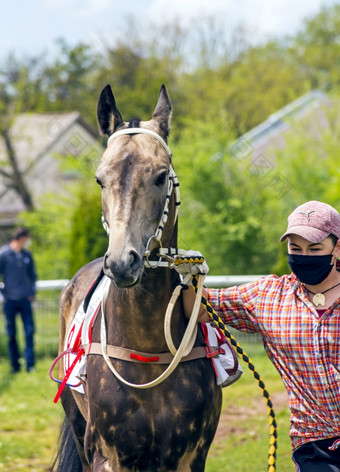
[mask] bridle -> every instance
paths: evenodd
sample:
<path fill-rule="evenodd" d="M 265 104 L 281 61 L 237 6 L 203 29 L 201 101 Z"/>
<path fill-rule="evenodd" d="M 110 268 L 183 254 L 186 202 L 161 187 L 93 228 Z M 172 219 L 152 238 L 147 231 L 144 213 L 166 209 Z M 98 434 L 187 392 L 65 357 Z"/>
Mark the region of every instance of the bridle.
<path fill-rule="evenodd" d="M 169 350 L 174 357 L 167 369 L 158 377 L 152 381 L 144 384 L 134 384 L 127 381 L 120 375 L 114 367 L 107 353 L 107 337 L 105 315 L 105 307 L 106 301 L 110 287 L 110 282 L 108 278 L 101 303 L 101 349 L 103 357 L 112 373 L 121 381 L 127 385 L 136 388 L 149 388 L 159 384 L 167 378 L 176 368 L 183 358 L 192 350 L 197 334 L 197 321 L 201 303 L 201 299 L 203 288 L 204 276 L 199 277 L 199 286 L 191 317 L 190 318 L 185 332 L 179 347 L 176 350 L 171 335 L 171 316 L 178 297 L 183 286 L 181 284 L 176 286 L 171 298 L 165 315 L 164 326 L 164 331 L 165 337 Z M 175 193 L 175 203 L 176 207 L 175 218 L 177 222 L 178 208 L 180 204 L 179 185 L 178 180 L 173 168 L 171 160 L 172 154 L 168 146 L 162 137 L 151 130 L 143 128 L 128 128 L 119 131 L 111 135 L 108 140 L 108 145 L 114 139 L 123 135 L 140 134 L 148 134 L 157 140 L 162 146 L 168 154 L 170 161 L 168 175 L 168 184 L 165 205 L 158 225 L 154 235 L 150 237 L 147 243 L 144 255 L 145 259 L 145 267 L 155 269 L 161 266 L 170 268 L 174 268 L 174 256 L 178 255 L 181 251 L 176 248 L 162 248 L 161 237 L 162 239 L 163 230 L 168 218 L 170 202 L 173 190 Z M 159 259 L 155 264 L 151 264 L 149 257 L 154 243 L 158 244 L 159 248 Z M 105 231 L 109 234 L 109 228 L 103 216 L 101 217 Z M 165 258 L 167 262 L 161 260 Z"/>
<path fill-rule="evenodd" d="M 180 204 L 180 199 L 179 184 L 177 176 L 172 165 L 172 153 L 169 147 L 163 138 L 155 132 L 146 128 L 128 128 L 117 131 L 108 138 L 107 145 L 109 145 L 112 140 L 124 135 L 145 134 L 149 135 L 156 139 L 162 146 L 169 156 L 170 161 L 168 173 L 168 185 L 165 203 L 162 215 L 156 229 L 155 234 L 150 237 L 147 243 L 144 255 L 145 259 L 145 267 L 154 269 L 161 266 L 165 267 L 169 267 L 169 262 L 162 261 L 163 258 L 167 259 L 168 250 L 162 250 L 162 245 L 161 240 L 164 228 L 168 218 L 170 202 L 173 190 L 175 193 L 175 223 L 178 216 L 178 208 Z M 148 260 L 154 245 L 160 247 L 159 260 L 152 264 L 150 260 Z M 109 235 L 109 227 L 102 214 L 102 224 L 107 234 Z"/>

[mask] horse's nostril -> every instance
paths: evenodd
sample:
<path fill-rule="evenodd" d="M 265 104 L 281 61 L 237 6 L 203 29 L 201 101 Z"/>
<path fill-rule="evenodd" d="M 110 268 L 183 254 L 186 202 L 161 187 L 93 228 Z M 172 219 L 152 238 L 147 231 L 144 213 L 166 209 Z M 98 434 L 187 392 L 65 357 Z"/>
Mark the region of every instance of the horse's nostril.
<path fill-rule="evenodd" d="M 104 259 L 104 264 L 103 264 L 105 269 L 109 268 L 108 267 L 107 260 L 108 260 L 108 256 L 109 255 L 105 254 Z"/>
<path fill-rule="evenodd" d="M 130 268 L 133 270 L 135 270 L 139 268 L 141 259 L 139 255 L 136 251 L 131 250 L 130 253 L 130 261 L 129 259 L 130 264 Z"/>

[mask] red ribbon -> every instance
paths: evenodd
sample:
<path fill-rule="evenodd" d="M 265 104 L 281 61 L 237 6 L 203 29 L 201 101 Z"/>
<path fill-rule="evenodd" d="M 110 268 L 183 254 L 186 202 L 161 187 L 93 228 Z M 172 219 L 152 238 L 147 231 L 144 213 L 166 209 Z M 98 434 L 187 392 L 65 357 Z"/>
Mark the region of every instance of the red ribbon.
<path fill-rule="evenodd" d="M 130 353 L 129 357 L 132 359 L 134 359 L 138 360 L 142 362 L 155 362 L 159 361 L 160 357 L 159 356 L 149 357 L 145 357 L 134 353 Z"/>

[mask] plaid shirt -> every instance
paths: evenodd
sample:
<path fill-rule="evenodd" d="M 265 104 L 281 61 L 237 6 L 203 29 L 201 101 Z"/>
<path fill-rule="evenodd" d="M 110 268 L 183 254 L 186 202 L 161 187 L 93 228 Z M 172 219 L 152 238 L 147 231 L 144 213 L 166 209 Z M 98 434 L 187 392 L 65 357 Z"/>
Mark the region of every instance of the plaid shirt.
<path fill-rule="evenodd" d="M 314 306 L 309 300 L 303 285 L 292 274 L 279 277 L 272 275 L 260 278 L 254 282 L 226 289 L 208 289 L 210 303 L 226 324 L 245 332 L 259 332 L 262 336 L 265 350 L 279 372 L 289 395 L 289 403 L 291 414 L 291 424 L 290 433 L 292 444 L 294 449 L 307 442 L 340 436 L 340 298 L 319 317 Z"/>

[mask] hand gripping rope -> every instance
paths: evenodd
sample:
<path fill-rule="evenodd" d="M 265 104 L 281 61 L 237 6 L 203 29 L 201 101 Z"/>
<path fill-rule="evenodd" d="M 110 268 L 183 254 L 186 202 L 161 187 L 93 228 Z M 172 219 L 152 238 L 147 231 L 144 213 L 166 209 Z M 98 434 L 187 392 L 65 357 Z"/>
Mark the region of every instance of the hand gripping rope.
<path fill-rule="evenodd" d="M 224 335 L 228 338 L 238 354 L 247 365 L 249 369 L 258 383 L 259 388 L 262 390 L 262 394 L 265 399 L 268 411 L 270 436 L 268 458 L 268 472 L 276 472 L 276 466 L 277 434 L 277 425 L 276 418 L 271 399 L 269 393 L 266 388 L 264 383 L 251 360 L 244 350 L 229 331 L 221 319 L 204 296 L 202 296 L 201 301 L 215 325 L 220 328 Z M 196 263 L 201 264 L 204 262 L 204 258 L 192 258 L 177 256 L 173 263 L 176 265 L 183 263 Z M 197 295 L 197 287 L 201 278 L 205 278 L 204 274 L 192 275 L 192 284 Z"/>

